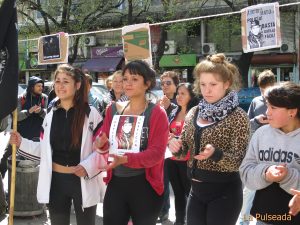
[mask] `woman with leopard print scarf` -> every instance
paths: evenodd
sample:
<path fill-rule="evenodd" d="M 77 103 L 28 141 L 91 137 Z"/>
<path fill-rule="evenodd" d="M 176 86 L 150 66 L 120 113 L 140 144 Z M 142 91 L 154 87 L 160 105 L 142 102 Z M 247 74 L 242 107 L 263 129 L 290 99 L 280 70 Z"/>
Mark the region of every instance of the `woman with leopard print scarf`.
<path fill-rule="evenodd" d="M 239 85 L 239 74 L 237 68 L 232 64 L 227 61 L 224 54 L 217 54 L 209 56 L 195 67 L 195 87 L 203 96 L 198 105 L 190 110 L 186 118 L 182 133 L 180 139 L 172 139 L 168 146 L 176 157 L 184 157 L 190 149 L 190 157 L 187 164 L 188 168 L 188 173 L 191 180 L 191 189 L 187 205 L 187 225 L 234 225 L 239 215 L 242 204 L 242 183 L 239 174 L 239 167 L 246 152 L 250 133 L 249 120 L 246 113 L 242 109 L 238 107 L 238 98 L 236 90 Z"/>

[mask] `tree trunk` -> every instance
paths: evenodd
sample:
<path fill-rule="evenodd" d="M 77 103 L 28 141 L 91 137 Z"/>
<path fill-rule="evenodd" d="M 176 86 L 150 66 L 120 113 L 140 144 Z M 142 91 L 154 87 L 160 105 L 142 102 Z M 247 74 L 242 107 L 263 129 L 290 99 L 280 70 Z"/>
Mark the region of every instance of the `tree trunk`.
<path fill-rule="evenodd" d="M 69 1 L 70 0 L 64 0 L 63 8 L 61 17 L 62 17 L 61 21 L 61 25 L 63 30 L 66 31 L 68 30 L 68 14 L 70 6 Z"/>
<path fill-rule="evenodd" d="M 240 58 L 236 63 L 239 69 L 242 79 L 242 87 L 248 87 L 248 72 L 250 67 L 251 61 L 252 58 L 254 53 L 252 52 L 248 53 L 242 53 L 241 57 Z"/>
<path fill-rule="evenodd" d="M 163 55 L 164 55 L 165 43 L 165 42 L 167 38 L 167 31 L 165 30 L 165 26 L 161 26 L 160 40 L 158 46 L 157 45 L 156 59 L 154 67 L 155 70 L 159 70 L 159 62 Z"/>
<path fill-rule="evenodd" d="M 71 64 L 73 64 L 77 57 L 78 53 L 78 48 L 80 37 L 81 36 L 76 36 L 75 39 L 73 46 L 72 45 L 73 50 L 73 54 L 72 56 L 68 58 L 68 62 Z"/>
<path fill-rule="evenodd" d="M 128 21 L 128 25 L 131 25 L 133 22 L 133 5 L 132 0 L 128 0 L 128 16 L 127 17 Z"/>

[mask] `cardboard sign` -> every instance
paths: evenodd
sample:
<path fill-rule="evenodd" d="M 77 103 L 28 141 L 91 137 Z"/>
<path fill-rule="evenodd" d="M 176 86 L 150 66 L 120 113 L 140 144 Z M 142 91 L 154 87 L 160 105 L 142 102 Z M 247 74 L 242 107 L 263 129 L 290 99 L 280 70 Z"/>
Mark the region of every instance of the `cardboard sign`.
<path fill-rule="evenodd" d="M 241 23 L 242 33 L 242 44 L 244 53 L 251 52 L 281 47 L 280 17 L 279 12 L 279 4 L 277 3 L 260 4 L 252 6 L 242 9 Z"/>
<path fill-rule="evenodd" d="M 152 65 L 152 56 L 151 47 L 150 28 L 148 23 L 142 23 L 144 24 L 139 24 L 127 26 L 122 27 L 122 36 L 124 52 L 125 62 L 127 63 L 134 60 L 143 60 L 147 62 L 151 67 Z"/>

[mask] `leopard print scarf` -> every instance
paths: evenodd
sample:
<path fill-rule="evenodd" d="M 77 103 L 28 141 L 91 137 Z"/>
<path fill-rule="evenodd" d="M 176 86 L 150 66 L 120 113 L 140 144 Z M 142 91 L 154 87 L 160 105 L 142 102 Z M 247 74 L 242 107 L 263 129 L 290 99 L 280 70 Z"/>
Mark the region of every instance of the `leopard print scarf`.
<path fill-rule="evenodd" d="M 217 102 L 212 104 L 208 103 L 204 98 L 200 100 L 199 105 L 198 103 L 199 110 L 198 119 L 201 118 L 210 122 L 217 122 L 222 120 L 228 115 L 239 105 L 238 96 L 236 91 L 232 91 L 227 94 L 227 95 Z"/>

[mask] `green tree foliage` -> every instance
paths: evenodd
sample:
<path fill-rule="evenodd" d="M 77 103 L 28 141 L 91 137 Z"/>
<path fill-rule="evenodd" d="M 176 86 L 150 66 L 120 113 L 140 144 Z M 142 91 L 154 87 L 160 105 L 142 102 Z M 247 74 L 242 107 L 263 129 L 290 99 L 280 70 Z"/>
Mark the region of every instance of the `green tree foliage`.
<path fill-rule="evenodd" d="M 241 20 L 240 15 L 231 15 L 233 16 L 220 17 L 208 20 L 207 21 L 207 39 L 211 41 L 212 42 L 217 44 L 217 48 L 219 52 L 241 51 L 242 50 L 241 39 Z M 211 31 L 219 31 L 217 32 L 209 32 Z"/>
<path fill-rule="evenodd" d="M 103 21 L 107 20 L 107 18 L 112 17 L 118 12 L 118 7 L 126 1 L 124 0 L 96 0 L 98 1 L 90 0 L 19 0 L 17 3 L 19 16 L 21 14 L 21 24 L 26 24 L 20 28 L 20 36 L 23 37 L 33 33 L 36 37 L 38 32 L 41 35 L 45 35 L 57 32 L 75 33 L 84 32 L 100 29 L 103 25 Z M 76 36 L 73 41 L 73 55 L 68 59 L 71 63 L 76 59 L 80 36 Z"/>

